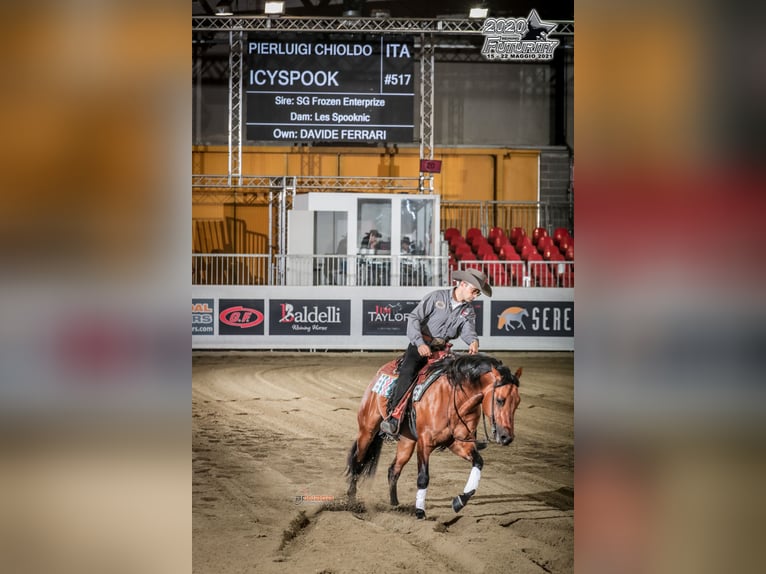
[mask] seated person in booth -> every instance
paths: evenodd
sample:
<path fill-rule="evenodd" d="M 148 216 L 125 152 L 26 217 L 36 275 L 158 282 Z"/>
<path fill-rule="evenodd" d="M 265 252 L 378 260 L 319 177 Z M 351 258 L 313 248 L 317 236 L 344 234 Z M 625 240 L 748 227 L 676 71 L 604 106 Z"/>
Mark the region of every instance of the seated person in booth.
<path fill-rule="evenodd" d="M 380 244 L 382 240 L 382 236 L 379 231 L 375 229 L 371 229 L 367 234 L 365 234 L 361 242 L 361 247 L 363 250 L 366 249 L 374 253 L 378 249 L 380 248 Z"/>
<path fill-rule="evenodd" d="M 365 234 L 361 242 L 360 254 L 368 257 L 362 257 L 359 261 L 359 275 L 362 279 L 364 285 L 387 285 L 390 283 L 389 278 L 390 262 L 383 257 L 369 257 L 377 255 L 384 256 L 390 254 L 390 241 L 383 241 L 383 235 L 376 229 L 372 229 Z"/>
<path fill-rule="evenodd" d="M 482 293 L 491 297 L 492 290 L 484 273 L 476 269 L 471 269 L 453 271 L 452 277 L 459 282 L 453 288 L 434 291 L 425 296 L 408 316 L 407 335 L 410 342 L 399 370 L 399 376 L 392 384 L 391 394 L 388 401 L 388 418 L 381 423 L 381 430 L 394 437 L 398 436 L 400 421 L 391 415 L 413 384 L 418 372 L 427 362 L 433 351 L 443 350 L 450 340 L 460 337 L 469 346 L 468 354 L 478 354 L 479 344 L 475 326 L 476 316 L 471 302 Z"/>
<path fill-rule="evenodd" d="M 403 236 L 401 240 L 401 246 L 400 250 L 402 255 L 407 255 L 411 254 L 411 243 L 410 239 L 406 236 Z"/>

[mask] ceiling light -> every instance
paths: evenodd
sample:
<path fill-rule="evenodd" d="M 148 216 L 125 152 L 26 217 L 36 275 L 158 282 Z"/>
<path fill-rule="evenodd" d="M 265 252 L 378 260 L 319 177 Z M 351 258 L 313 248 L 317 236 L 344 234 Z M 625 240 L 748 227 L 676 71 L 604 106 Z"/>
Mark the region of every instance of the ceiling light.
<path fill-rule="evenodd" d="M 469 18 L 486 18 L 489 10 L 485 7 L 475 7 L 470 9 L 469 14 Z"/>
<path fill-rule="evenodd" d="M 268 15 L 279 15 L 284 13 L 284 1 L 266 1 L 265 4 L 264 13 Z"/>
<path fill-rule="evenodd" d="M 216 10 L 216 16 L 230 16 L 234 14 L 232 9 L 231 2 L 226 0 L 222 0 L 222 1 L 218 3 Z"/>

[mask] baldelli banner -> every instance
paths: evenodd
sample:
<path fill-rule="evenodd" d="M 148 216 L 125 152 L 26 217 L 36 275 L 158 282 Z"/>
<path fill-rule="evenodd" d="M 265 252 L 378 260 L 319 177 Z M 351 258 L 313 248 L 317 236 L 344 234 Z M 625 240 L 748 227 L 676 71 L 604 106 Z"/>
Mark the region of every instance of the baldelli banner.
<path fill-rule="evenodd" d="M 350 335 L 350 300 L 290 300 L 270 299 L 269 304 L 269 335 Z"/>

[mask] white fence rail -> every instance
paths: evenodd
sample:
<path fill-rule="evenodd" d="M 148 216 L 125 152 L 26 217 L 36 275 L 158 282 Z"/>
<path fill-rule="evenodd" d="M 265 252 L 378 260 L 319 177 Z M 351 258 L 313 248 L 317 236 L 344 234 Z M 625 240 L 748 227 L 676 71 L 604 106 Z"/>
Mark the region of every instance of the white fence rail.
<path fill-rule="evenodd" d="M 462 260 L 457 263 L 458 269 L 475 268 L 485 272 L 493 286 L 541 287 L 574 288 L 574 261 L 510 261 Z"/>
<path fill-rule="evenodd" d="M 283 255 L 217 254 L 193 254 L 192 259 L 192 285 L 335 286 L 419 286 L 439 287 L 451 283 L 451 273 L 447 257 L 378 255 Z M 457 262 L 457 269 L 476 268 L 485 272 L 493 286 L 544 287 L 574 288 L 574 261 L 504 261 L 464 260 Z"/>

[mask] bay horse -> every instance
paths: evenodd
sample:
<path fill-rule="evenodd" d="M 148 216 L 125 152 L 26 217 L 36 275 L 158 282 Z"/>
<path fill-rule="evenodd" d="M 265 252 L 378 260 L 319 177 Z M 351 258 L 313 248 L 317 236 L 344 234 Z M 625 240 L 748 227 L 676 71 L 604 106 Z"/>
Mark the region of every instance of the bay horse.
<path fill-rule="evenodd" d="M 491 439 L 501 445 L 507 446 L 514 440 L 514 414 L 520 402 L 518 387 L 522 368 L 513 373 L 498 360 L 486 355 L 449 355 L 428 365 L 424 380 L 435 379 L 419 398 L 417 384 L 410 415 L 401 419 L 401 432 L 394 459 L 388 470 L 389 497 L 391 506 L 398 506 L 397 482 L 403 468 L 410 459 L 416 447 L 418 467 L 416 505 L 416 518 L 425 519 L 425 501 L 429 478 L 429 457 L 436 448 L 448 448 L 458 456 L 472 463 L 470 474 L 462 494 L 456 496 L 452 502 L 453 510 L 458 513 L 476 492 L 484 462 L 478 451 L 487 445 L 477 442 L 476 430 L 483 413 L 491 421 Z M 396 377 L 396 359 L 381 367 L 365 390 L 357 415 L 358 435 L 348 455 L 346 473 L 349 481 L 348 494 L 349 500 L 355 500 L 359 478 L 373 475 L 376 469 L 384 438 L 379 428 L 387 413 L 387 396 L 390 392 L 390 384 Z"/>

